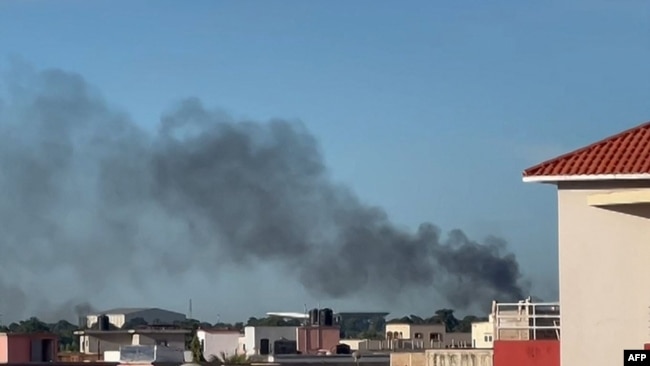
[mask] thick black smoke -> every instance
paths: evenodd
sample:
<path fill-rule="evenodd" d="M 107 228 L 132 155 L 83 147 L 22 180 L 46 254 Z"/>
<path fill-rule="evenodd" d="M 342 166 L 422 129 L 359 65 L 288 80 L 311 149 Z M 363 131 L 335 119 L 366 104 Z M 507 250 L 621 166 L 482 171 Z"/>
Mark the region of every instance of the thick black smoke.
<path fill-rule="evenodd" d="M 414 289 L 439 291 L 453 305 L 461 309 L 477 301 L 488 304 L 495 297 L 512 301 L 523 297 L 518 263 L 513 255 L 506 253 L 505 242 L 493 238 L 480 243 L 468 239 L 460 230 L 444 237 L 432 224 L 423 224 L 415 234 L 395 227 L 382 209 L 362 203 L 352 191 L 331 182 L 315 138 L 300 124 L 277 120 L 268 123 L 238 122 L 205 109 L 197 98 L 186 100 L 162 118 L 156 133 L 149 133 L 109 107 L 80 76 L 56 69 L 6 79 L 7 93 L 0 106 L 0 252 L 0 312 L 19 314 L 37 293 L 40 285 L 22 279 L 21 272 L 46 281 L 54 273 L 71 273 L 84 281 L 58 286 L 82 286 L 74 292 L 91 300 L 93 292 L 118 276 L 136 281 L 133 286 L 143 285 L 141 273 L 155 271 L 180 274 L 197 267 L 211 277 L 223 260 L 243 265 L 261 261 L 276 263 L 279 269 L 296 272 L 305 288 L 320 296 L 339 298 L 359 293 L 379 299 L 395 298 L 395 291 Z"/>

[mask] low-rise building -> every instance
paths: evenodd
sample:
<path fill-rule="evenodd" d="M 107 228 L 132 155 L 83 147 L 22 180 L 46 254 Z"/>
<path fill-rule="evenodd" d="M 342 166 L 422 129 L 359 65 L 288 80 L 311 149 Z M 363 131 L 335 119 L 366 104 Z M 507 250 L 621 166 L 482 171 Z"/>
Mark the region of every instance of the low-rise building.
<path fill-rule="evenodd" d="M 56 335 L 48 333 L 32 333 L 28 334 L 22 333 L 0 333 L 0 363 L 19 363 L 42 362 L 57 362 L 58 343 L 58 339 Z"/>
<path fill-rule="evenodd" d="M 235 330 L 211 330 L 199 329 L 197 332 L 197 336 L 201 343 L 203 352 L 204 358 L 209 361 L 214 358 L 218 358 L 223 355 L 230 356 L 240 353 L 240 337 L 242 336 L 240 332 Z"/>
<path fill-rule="evenodd" d="M 318 326 L 302 326 L 297 329 L 297 350 L 303 354 L 315 354 L 322 351 L 333 352 L 335 353 L 337 344 L 339 346 L 340 336 L 340 328 L 337 326 Z"/>
<path fill-rule="evenodd" d="M 248 355 L 267 355 L 272 354 L 275 343 L 279 341 L 290 341 L 297 342 L 297 326 L 247 326 L 244 330 L 244 338 L 243 351 Z"/>
<path fill-rule="evenodd" d="M 472 323 L 472 348 L 487 348 L 485 349 L 493 348 L 495 326 L 494 319 L 491 314 L 488 321 Z"/>
<path fill-rule="evenodd" d="M 138 329 L 134 330 L 111 330 L 107 331 L 97 330 L 86 330 L 74 332 L 79 337 L 80 353 L 93 354 L 103 357 L 104 352 L 109 351 L 119 351 L 121 346 L 140 345 L 158 345 L 165 346 L 170 348 L 184 350 L 186 337 L 192 331 L 181 329 Z"/>
<path fill-rule="evenodd" d="M 460 332 L 447 333 L 444 324 L 420 324 L 398 323 L 386 324 L 386 335 L 387 347 L 393 349 L 400 349 L 404 348 L 417 349 L 442 348 L 451 347 L 470 347 L 472 338 L 471 333 L 458 333 Z"/>

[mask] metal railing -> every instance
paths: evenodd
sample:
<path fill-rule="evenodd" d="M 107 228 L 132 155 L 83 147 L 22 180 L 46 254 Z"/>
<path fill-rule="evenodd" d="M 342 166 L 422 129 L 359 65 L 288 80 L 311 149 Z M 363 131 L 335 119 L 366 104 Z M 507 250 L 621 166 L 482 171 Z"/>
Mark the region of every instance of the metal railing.
<path fill-rule="evenodd" d="M 493 317 L 495 324 L 495 340 L 536 340 L 549 339 L 560 340 L 560 310 L 559 303 L 535 303 L 526 301 L 515 303 L 493 303 Z"/>

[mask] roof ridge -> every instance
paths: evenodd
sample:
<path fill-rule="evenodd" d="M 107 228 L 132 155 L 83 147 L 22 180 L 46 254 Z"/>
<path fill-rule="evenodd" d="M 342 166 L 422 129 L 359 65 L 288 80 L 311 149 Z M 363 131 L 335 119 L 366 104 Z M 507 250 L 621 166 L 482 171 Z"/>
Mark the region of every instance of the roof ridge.
<path fill-rule="evenodd" d="M 531 172 L 542 168 L 567 158 L 602 145 L 606 143 L 624 136 L 637 131 L 650 127 L 650 121 L 647 121 L 618 133 L 603 138 L 586 146 L 576 149 L 558 156 L 542 162 L 526 169 L 522 172 L 524 177 L 529 176 Z"/>

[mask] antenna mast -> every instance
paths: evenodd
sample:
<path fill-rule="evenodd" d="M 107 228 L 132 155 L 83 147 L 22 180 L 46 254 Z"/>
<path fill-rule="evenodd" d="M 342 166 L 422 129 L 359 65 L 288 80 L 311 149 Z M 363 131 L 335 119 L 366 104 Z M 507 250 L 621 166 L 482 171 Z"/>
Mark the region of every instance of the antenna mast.
<path fill-rule="evenodd" d="M 192 319 L 193 319 L 192 314 L 192 300 L 190 297 L 189 302 L 189 318 Z"/>

